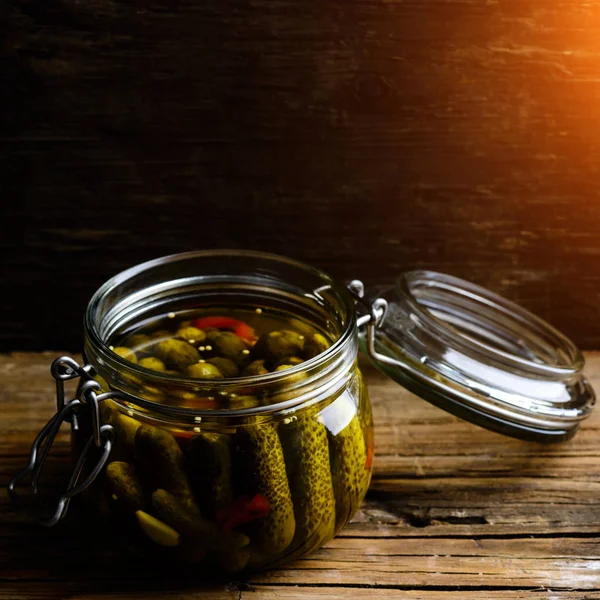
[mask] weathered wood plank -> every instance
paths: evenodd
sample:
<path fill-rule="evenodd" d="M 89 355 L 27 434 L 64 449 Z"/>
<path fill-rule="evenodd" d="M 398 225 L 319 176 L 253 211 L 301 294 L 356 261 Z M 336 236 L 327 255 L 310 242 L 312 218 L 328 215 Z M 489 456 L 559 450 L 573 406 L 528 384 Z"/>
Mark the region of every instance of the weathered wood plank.
<path fill-rule="evenodd" d="M 251 591 L 242 591 L 241 600 L 250 600 L 258 594 L 266 600 L 276 600 L 280 598 L 291 600 L 303 600 L 307 598 L 330 598 L 334 600 L 346 600 L 350 598 L 359 600 L 366 599 L 384 600 L 388 598 L 403 600 L 480 600 L 484 599 L 493 600 L 598 600 L 600 594 L 586 591 L 582 597 L 582 592 L 567 592 L 542 589 L 526 591 L 515 591 L 483 590 L 474 592 L 466 590 L 457 591 L 445 591 L 441 590 L 431 591 L 424 590 L 420 591 L 389 589 L 373 589 L 357 587 L 347 588 L 329 587 L 325 589 L 300 587 L 296 588 L 284 587 L 266 587 L 261 585 L 256 587 Z"/>
<path fill-rule="evenodd" d="M 522 591 L 514 591 L 488 590 L 475 592 L 466 590 L 456 591 L 420 591 L 355 587 L 333 587 L 321 588 L 309 586 L 267 586 L 260 584 L 231 584 L 231 590 L 215 588 L 199 588 L 182 593 L 180 590 L 138 591 L 134 585 L 130 587 L 126 584 L 120 588 L 117 597 L 128 600 L 149 600 L 153 598 L 163 598 L 167 600 L 192 600 L 210 598 L 214 600 L 273 600 L 306 600 L 307 598 L 341 600 L 349 598 L 360 600 L 385 600 L 389 598 L 400 600 L 480 600 L 484 597 L 489 600 L 600 600 L 600 593 L 590 592 L 574 592 L 545 589 Z M 0 590 L 0 600 L 58 600 L 67 597 L 71 600 L 106 600 L 106 594 L 88 590 L 85 586 L 70 585 L 66 584 L 62 592 L 63 596 L 58 596 L 43 583 L 34 583 L 20 584 L 11 583 Z"/>
<path fill-rule="evenodd" d="M 470 588 L 480 586 L 511 587 L 517 588 L 542 586 L 580 589 L 597 589 L 600 584 L 600 559 L 598 555 L 598 540 L 583 540 L 566 538 L 510 541 L 506 540 L 428 540 L 424 539 L 380 540 L 349 539 L 337 538 L 312 557 L 298 561 L 290 568 L 282 568 L 261 576 L 251 576 L 250 582 L 329 585 L 337 583 L 382 586 L 404 585 L 410 587 L 437 586 Z"/>

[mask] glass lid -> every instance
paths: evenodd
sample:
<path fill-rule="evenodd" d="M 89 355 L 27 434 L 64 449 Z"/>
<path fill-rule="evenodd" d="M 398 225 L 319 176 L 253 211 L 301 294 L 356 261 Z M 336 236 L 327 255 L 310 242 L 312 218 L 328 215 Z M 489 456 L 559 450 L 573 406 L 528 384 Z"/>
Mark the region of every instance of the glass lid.
<path fill-rule="evenodd" d="M 581 421 L 590 414 L 595 402 L 594 391 L 583 374 L 584 358 L 574 343 L 543 320 L 516 304 L 481 287 L 455 277 L 430 271 L 412 271 L 402 275 L 393 287 L 379 289 L 368 303 L 359 299 L 360 344 L 380 370 L 420 397 L 464 419 L 492 430 L 523 439 L 547 442 L 566 440 L 574 435 Z M 363 297 L 362 283 L 353 280 L 348 286 L 357 297 Z"/>

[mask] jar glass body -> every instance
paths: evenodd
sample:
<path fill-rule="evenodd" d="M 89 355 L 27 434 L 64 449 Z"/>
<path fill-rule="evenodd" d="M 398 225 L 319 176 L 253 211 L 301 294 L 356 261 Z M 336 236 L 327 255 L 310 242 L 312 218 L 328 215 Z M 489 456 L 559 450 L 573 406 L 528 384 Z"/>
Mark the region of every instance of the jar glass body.
<path fill-rule="evenodd" d="M 114 427 L 114 446 L 106 467 L 85 494 L 90 504 L 135 548 L 144 555 L 190 564 L 199 572 L 233 574 L 275 566 L 307 554 L 327 542 L 351 519 L 364 497 L 371 477 L 373 442 L 371 409 L 365 384 L 357 364 L 358 346 L 354 303 L 345 289 L 317 270 L 286 259 L 261 254 L 208 252 L 179 255 L 148 263 L 117 276 L 100 289 L 90 303 L 85 323 L 85 355 L 103 389 L 123 394 L 100 402 L 101 423 Z M 325 352 L 284 372 L 258 376 L 209 381 L 186 379 L 147 371 L 110 352 L 108 341 L 114 331 L 161 311 L 221 304 L 274 307 L 330 333 L 333 343 Z M 73 447 L 78 451 L 89 438 L 93 420 L 84 416 L 73 434 Z M 217 399 L 228 397 L 228 409 L 219 409 Z"/>

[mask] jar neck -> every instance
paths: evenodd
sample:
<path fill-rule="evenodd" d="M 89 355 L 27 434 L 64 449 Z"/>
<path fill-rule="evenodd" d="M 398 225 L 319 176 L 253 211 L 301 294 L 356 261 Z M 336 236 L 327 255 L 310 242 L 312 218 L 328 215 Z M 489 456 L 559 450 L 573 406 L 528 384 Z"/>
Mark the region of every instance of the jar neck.
<path fill-rule="evenodd" d="M 353 371 L 358 351 L 355 308 L 350 293 L 322 272 L 302 264 L 280 257 L 259 253 L 219 251 L 190 253 L 169 257 L 141 265 L 116 276 L 99 289 L 89 304 L 84 323 L 86 359 L 112 389 L 121 392 L 126 403 L 140 406 L 145 410 L 182 419 L 207 418 L 211 416 L 243 416 L 274 413 L 318 402 L 334 395 L 345 386 Z M 200 305 L 205 302 L 212 303 L 271 306 L 307 321 L 328 332 L 334 340 L 329 349 L 313 358 L 283 371 L 257 376 L 215 380 L 189 379 L 148 370 L 123 359 L 110 350 L 107 344 L 114 332 L 156 314 Z M 212 408 L 224 399 L 231 399 L 227 408 Z M 247 405 L 236 403 L 239 398 L 248 399 Z"/>

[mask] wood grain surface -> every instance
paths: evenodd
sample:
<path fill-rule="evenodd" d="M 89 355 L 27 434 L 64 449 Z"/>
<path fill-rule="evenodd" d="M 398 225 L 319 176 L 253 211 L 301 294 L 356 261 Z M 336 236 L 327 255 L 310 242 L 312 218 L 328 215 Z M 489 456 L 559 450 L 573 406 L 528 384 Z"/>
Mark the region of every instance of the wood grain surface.
<path fill-rule="evenodd" d="M 305 260 L 341 279 L 359 277 L 370 283 L 392 280 L 402 270 L 425 267 L 465 277 L 517 300 L 561 328 L 585 349 L 600 348 L 599 294 L 600 60 L 600 3 L 571 0 L 247 0 L 50 1 L 0 0 L 0 213 L 4 292 L 0 301 L 0 350 L 81 349 L 81 318 L 89 297 L 109 276 L 143 260 L 183 250 L 218 247 L 263 249 Z"/>
<path fill-rule="evenodd" d="M 337 599 L 482 600 L 600 600 L 600 413 L 595 412 L 571 441 L 552 446 L 513 440 L 466 423 L 417 398 L 366 365 L 365 373 L 373 403 L 376 432 L 376 447 L 373 482 L 361 510 L 339 536 L 311 556 L 279 569 L 255 575 L 247 580 L 206 583 L 187 576 L 158 572 L 99 535 L 92 523 L 73 515 L 51 530 L 32 524 L 24 513 L 15 509 L 4 494 L 0 499 L 0 600 L 127 598 L 133 600 L 164 599 L 168 600 Z M 56 353 L 16 354 L 0 356 L 0 483 L 2 487 L 25 462 L 33 436 L 53 412 L 54 396 L 48 365 Z M 66 431 L 53 454 L 46 481 L 57 481 L 68 471 L 69 453 Z M 587 373 L 595 386 L 600 388 L 600 353 L 587 353 Z"/>

